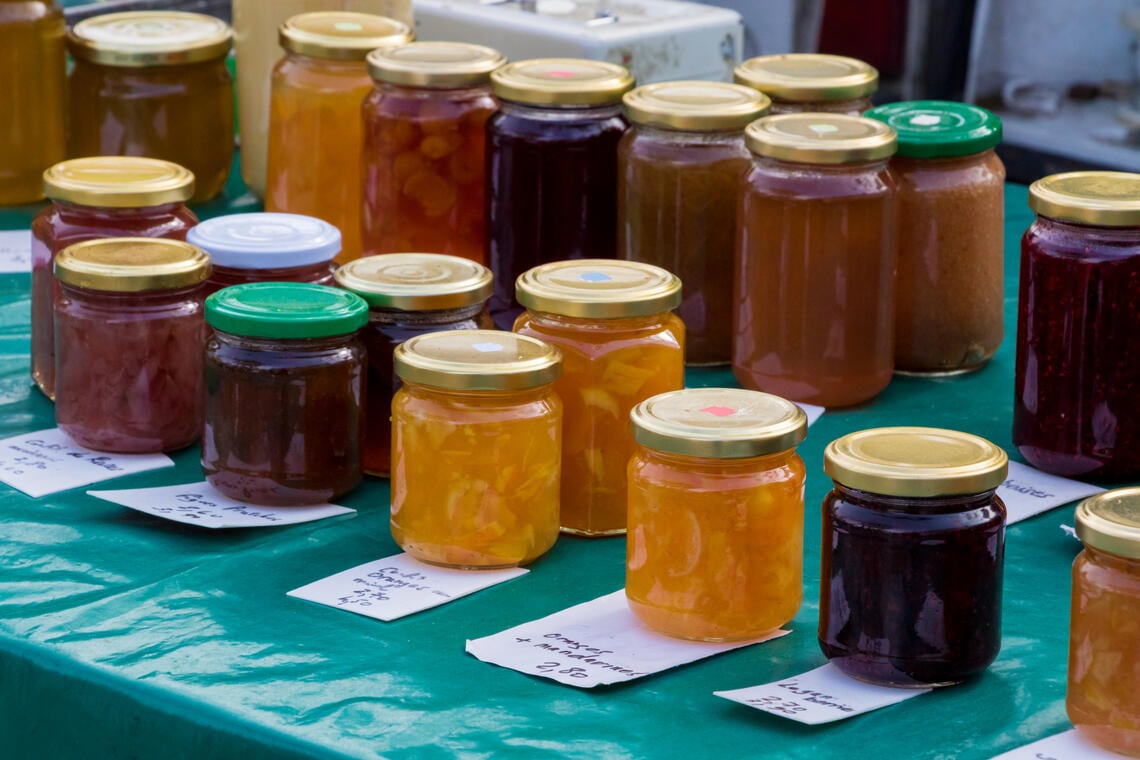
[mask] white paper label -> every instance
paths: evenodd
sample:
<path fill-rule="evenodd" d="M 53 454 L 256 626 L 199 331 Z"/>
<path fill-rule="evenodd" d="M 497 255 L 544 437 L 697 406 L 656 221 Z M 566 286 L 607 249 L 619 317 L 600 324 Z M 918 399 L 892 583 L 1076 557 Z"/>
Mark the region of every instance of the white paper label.
<path fill-rule="evenodd" d="M 1101 492 L 1105 489 L 1092 485 L 1044 473 L 1021 463 L 1010 462 L 1007 480 L 996 490 L 1007 508 L 1007 524 L 1012 524 L 1054 508 Z"/>
<path fill-rule="evenodd" d="M 78 445 L 57 428 L 53 428 L 0 440 L 0 480 L 34 498 L 153 469 L 173 466 L 173 461 L 164 454 L 145 454 L 131 455 L 97 452 Z"/>
<path fill-rule="evenodd" d="M 825 411 L 825 407 L 802 403 L 797 404 L 805 413 L 807 417 L 807 423 L 809 427 L 822 416 Z"/>
<path fill-rule="evenodd" d="M 212 529 L 280 526 L 307 522 L 345 514 L 353 514 L 355 510 L 338 505 L 326 504 L 298 507 L 272 507 L 249 504 L 231 499 L 221 494 L 206 482 L 202 481 L 188 484 L 150 488 L 122 490 L 88 491 L 89 495 L 165 519 Z"/>
<path fill-rule="evenodd" d="M 0 273 L 27 273 L 31 271 L 31 251 L 32 239 L 30 230 L 18 230 L 14 231 L 0 231 Z"/>
<path fill-rule="evenodd" d="M 466 651 L 483 661 L 532 675 L 548 678 L 567 685 L 584 688 L 629 681 L 724 652 L 784 636 L 791 631 L 778 630 L 757 639 L 722 644 L 685 641 L 653 632 L 644 626 L 629 609 L 624 589 L 485 638 L 467 641 Z"/>
<path fill-rule="evenodd" d="M 994 757 L 993 760 L 1120 760 L 1121 756 L 1102 749 L 1088 742 L 1079 735 L 1074 728 Z"/>
<path fill-rule="evenodd" d="M 385 621 L 389 621 L 444 604 L 453 600 L 526 574 L 524 567 L 496 570 L 459 570 L 438 567 L 421 563 L 406 554 L 398 555 L 360 565 L 291 591 L 287 595 Z"/>

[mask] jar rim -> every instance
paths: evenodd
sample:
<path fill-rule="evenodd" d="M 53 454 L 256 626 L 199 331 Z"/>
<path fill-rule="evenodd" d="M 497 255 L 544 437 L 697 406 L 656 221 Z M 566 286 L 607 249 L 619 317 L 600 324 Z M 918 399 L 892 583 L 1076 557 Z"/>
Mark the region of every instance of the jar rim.
<path fill-rule="evenodd" d="M 812 53 L 790 53 L 751 58 L 744 61 L 734 69 L 734 81 L 765 93 L 776 100 L 795 102 L 827 102 L 849 100 L 870 95 L 878 89 L 879 72 L 864 61 L 846 56 Z"/>
<path fill-rule="evenodd" d="M 1114 171 L 1077 171 L 1049 175 L 1032 183 L 1029 189 L 1029 206 L 1035 213 L 1049 218 L 1104 227 L 1129 227 L 1140 226 L 1140 174 Z"/>
<path fill-rule="evenodd" d="M 861 163 L 887 159 L 896 152 L 897 138 L 895 131 L 884 123 L 868 118 L 829 113 L 798 113 L 763 117 L 751 123 L 745 130 L 745 141 L 750 151 L 756 155 L 789 162 L 828 165 Z"/>
<path fill-rule="evenodd" d="M 150 158 L 129 156 L 96 156 L 66 160 L 49 167 L 43 174 L 44 195 L 50 199 L 96 208 L 140 208 L 188 201 L 192 197 L 195 186 L 195 176 L 189 170 L 173 162 Z"/>
<path fill-rule="evenodd" d="M 767 114 L 771 107 L 771 100 L 761 92 L 742 85 L 699 80 L 680 80 L 643 85 L 624 94 L 623 103 L 626 115 L 635 124 L 676 130 L 700 132 L 704 131 L 741 130 L 754 120 Z"/>
<path fill-rule="evenodd" d="M 1110 490 L 1085 499 L 1076 507 L 1075 522 L 1077 535 L 1085 545 L 1114 555 L 1131 559 L 1140 559 L 1140 487 L 1135 486 Z"/>
<path fill-rule="evenodd" d="M 493 391 L 529 389 L 551 384 L 561 375 L 562 355 L 556 347 L 537 339 L 515 333 L 491 330 L 452 330 L 417 335 L 398 345 L 393 354 L 394 371 L 404 381 L 438 389 L 462 391 Z"/>
<path fill-rule="evenodd" d="M 461 308 L 485 302 L 492 293 L 492 273 L 487 267 L 465 258 L 442 254 L 410 252 L 365 256 L 347 263 L 338 268 L 333 277 L 339 286 L 360 296 L 372 307 L 406 311 L 432 311 Z"/>
<path fill-rule="evenodd" d="M 414 32 L 404 23 L 382 15 L 345 11 L 317 11 L 290 16 L 278 29 L 278 40 L 281 47 L 288 52 L 318 58 L 335 60 L 364 61 L 372 50 L 409 43 L 415 39 Z"/>
<path fill-rule="evenodd" d="M 492 73 L 491 80 L 495 95 L 503 100 L 530 105 L 592 106 L 619 104 L 624 94 L 635 86 L 634 78 L 624 66 L 597 60 L 567 58 L 539 58 L 508 63 Z"/>
<path fill-rule="evenodd" d="M 311 265 L 331 261 L 341 250 L 341 233 L 335 226 L 315 217 L 277 212 L 253 212 L 227 215 L 204 220 L 188 231 L 186 240 L 206 251 L 216 265 L 240 269 L 272 269 Z"/>
<path fill-rule="evenodd" d="M 109 66 L 139 68 L 205 62 L 224 58 L 232 46 L 232 30 L 226 23 L 210 15 L 172 10 L 153 10 L 102 14 L 79 22 L 67 32 L 67 48 L 75 58 Z"/>
<path fill-rule="evenodd" d="M 364 301 L 351 292 L 318 284 L 285 282 L 256 282 L 222 288 L 205 299 L 205 320 L 211 327 L 234 335 L 262 338 L 304 339 L 351 335 L 368 323 L 368 307 Z"/>
<path fill-rule="evenodd" d="M 681 280 L 675 275 L 660 267 L 640 262 L 600 259 L 578 259 L 543 264 L 524 272 L 516 281 L 516 298 L 521 305 L 530 310 L 570 317 L 594 319 L 616 319 L 663 314 L 675 308 L 681 303 Z"/>
<path fill-rule="evenodd" d="M 211 270 L 210 259 L 204 251 L 186 242 L 162 238 L 126 237 L 94 239 L 74 244 L 64 249 L 55 257 L 53 265 L 55 277 L 63 284 L 98 291 L 131 293 L 182 288 L 199 284 L 207 279 Z"/>
<path fill-rule="evenodd" d="M 367 57 L 369 73 L 374 81 L 402 86 L 432 88 L 451 88 L 468 87 L 489 84 L 492 72 L 506 63 L 506 57 L 499 51 L 486 46 L 467 43 L 436 41 L 418 41 L 401 45 L 382 48 L 370 52 Z"/>

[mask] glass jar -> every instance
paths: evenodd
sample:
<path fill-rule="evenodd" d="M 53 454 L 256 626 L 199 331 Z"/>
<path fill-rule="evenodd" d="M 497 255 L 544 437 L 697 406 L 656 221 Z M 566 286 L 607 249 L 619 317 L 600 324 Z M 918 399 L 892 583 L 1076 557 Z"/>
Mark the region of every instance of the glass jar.
<path fill-rule="evenodd" d="M 664 269 L 643 263 L 589 259 L 541 265 L 523 274 L 517 282 L 518 301 L 528 309 L 515 323 L 515 332 L 541 339 L 561 349 L 563 373 L 554 386 L 566 409 L 563 437 L 561 528 L 565 532 L 587 536 L 625 534 L 627 517 L 627 466 L 636 446 L 628 427 L 630 412 L 636 404 L 658 394 L 684 387 L 684 325 L 672 311 L 680 302 L 682 282 Z"/>
<path fill-rule="evenodd" d="M 207 200 L 221 193 L 231 166 L 234 142 L 233 84 L 225 61 L 233 39 L 228 25 L 213 16 L 175 11 L 142 11 L 96 15 L 75 25 L 68 34 L 68 47 L 75 64 L 69 79 L 69 156 L 141 156 L 169 160 L 189 169 L 196 179 L 193 203 Z"/>
<path fill-rule="evenodd" d="M 1136 644 L 1140 635 L 1140 488 L 1132 487 L 1106 492 L 1082 501 L 1075 512 L 1076 530 L 1085 547 L 1073 564 L 1066 710 L 1070 721 L 1085 739 L 1107 750 L 1140 758 L 1140 650 Z"/>
<path fill-rule="evenodd" d="M 386 477 L 390 474 L 391 401 L 401 383 L 393 368 L 393 354 L 396 346 L 416 335 L 449 330 L 466 330 L 491 327 L 484 308 L 491 291 L 491 273 L 486 267 L 463 258 L 429 253 L 397 253 L 364 257 L 340 267 L 335 274 L 338 286 L 360 295 L 369 305 L 369 324 L 361 336 L 367 351 L 368 363 L 362 457 L 365 474 Z"/>
<path fill-rule="evenodd" d="M 490 74 L 506 61 L 500 52 L 483 46 L 446 42 L 420 42 L 371 52 L 367 62 L 376 87 L 364 102 L 363 250 L 367 255 L 419 250 L 459 256 L 480 263 L 484 262 L 485 168 L 485 123 L 498 106 L 490 87 Z"/>
<path fill-rule="evenodd" d="M 790 621 L 802 604 L 802 585 L 805 466 L 794 449 L 807 435 L 807 417 L 797 405 L 774 396 L 741 389 L 708 388 L 683 390 L 655 396 L 637 405 L 631 412 L 631 430 L 639 445 L 629 464 L 629 525 L 625 589 L 631 611 L 649 628 L 674 637 L 705 641 L 731 641 L 755 638 Z"/>
<path fill-rule="evenodd" d="M 824 469 L 835 485 L 823 502 L 819 642 L 824 654 L 842 671 L 860 680 L 887 686 L 928 687 L 956 683 L 980 673 L 997 657 L 1001 641 L 1001 606 L 1006 510 L 995 491 L 1007 475 L 1007 455 L 986 439 L 956 431 L 917 427 L 892 427 L 857 431 L 831 442 L 824 452 Z"/>
<path fill-rule="evenodd" d="M 893 369 L 894 280 L 897 254 L 895 235 L 895 183 L 886 165 L 895 148 L 895 131 L 879 122 L 852 116 L 821 114 L 796 114 L 763 118 L 746 128 L 746 142 L 756 158 L 744 182 L 733 303 L 736 331 L 733 355 L 733 370 L 740 384 L 796 401 L 831 407 L 851 406 L 868 400 L 888 386 Z"/>
<path fill-rule="evenodd" d="M 414 37 L 408 26 L 389 18 L 350 12 L 321 12 L 296 15 L 280 27 L 280 43 L 287 53 L 272 71 L 265 210 L 303 214 L 323 219 L 340 229 L 343 249 L 336 259 L 341 264 L 361 256 L 362 156 L 363 135 L 361 106 L 372 85 L 365 60 L 372 49 L 407 43 Z"/>
<path fill-rule="evenodd" d="M 617 146 L 627 126 L 621 112 L 621 96 L 635 84 L 625 67 L 603 62 L 572 59 L 539 59 L 506 64 L 491 75 L 494 90 L 502 105 L 487 123 L 487 258 L 496 280 L 489 310 L 498 329 L 509 330 L 523 309 L 515 299 L 514 282 L 521 274 L 540 264 L 567 259 L 616 258 L 617 172 Z"/>
<path fill-rule="evenodd" d="M 56 367 L 56 421 L 61 430 L 82 447 L 116 453 L 156 453 L 184 448 L 200 438 L 203 421 L 203 350 L 206 335 L 202 314 L 203 283 L 209 272 L 209 256 L 186 242 L 145 238 L 110 238 L 77 243 L 63 250 L 55 259 L 55 275 L 60 285 L 55 307 Z"/>
<path fill-rule="evenodd" d="M 871 95 L 878 89 L 879 75 L 875 68 L 860 60 L 838 55 L 806 53 L 791 53 L 750 58 L 738 65 L 734 71 L 734 81 L 762 92 L 772 99 L 772 115 L 809 112 L 818 113 L 831 113 L 858 116 L 871 107 Z"/>
<path fill-rule="evenodd" d="M 620 142 L 618 152 L 618 257 L 653 264 L 679 275 L 684 285 L 678 313 L 686 327 L 686 363 L 692 365 L 729 364 L 732 350 L 732 266 L 738 228 L 737 210 L 741 182 L 752 161 L 743 139 L 744 126 L 767 112 L 770 102 L 766 96 L 743 86 L 715 82 L 681 81 L 644 85 L 624 95 L 625 113 L 633 125 Z"/>
<path fill-rule="evenodd" d="M 541 341 L 505 332 L 482 330 L 456 330 L 415 336 L 396 347 L 394 355 L 395 370 L 403 382 L 392 403 L 391 532 L 397 544 L 416 559 L 433 564 L 468 569 L 489 569 L 524 565 L 535 560 L 553 546 L 558 534 L 562 404 L 551 386 L 561 370 L 559 351 Z"/>
<path fill-rule="evenodd" d="M 315 284 L 261 282 L 223 288 L 206 299 L 206 320 L 213 331 L 206 349 L 206 408 L 201 463 L 209 483 L 225 495 L 249 503 L 274 506 L 299 506 L 327 502 L 351 492 L 361 480 L 360 455 L 365 354 L 356 332 L 367 322 L 367 304 L 353 293 Z"/>
<path fill-rule="evenodd" d="M 1140 361 L 1134 341 L 1140 326 L 1140 174 L 1116 172 L 1075 172 L 1048 176 L 1030 185 L 1029 204 L 1038 216 L 1022 237 L 1012 441 L 1028 463 L 1038 469 L 1066 477 L 1123 480 L 1140 477 Z"/>

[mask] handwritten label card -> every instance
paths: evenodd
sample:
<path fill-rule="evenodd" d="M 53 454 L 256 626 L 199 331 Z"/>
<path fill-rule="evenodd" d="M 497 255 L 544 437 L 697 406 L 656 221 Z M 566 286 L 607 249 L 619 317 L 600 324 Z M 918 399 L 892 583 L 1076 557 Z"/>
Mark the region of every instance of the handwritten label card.
<path fill-rule="evenodd" d="M 31 249 L 32 239 L 30 230 L 18 230 L 14 231 L 0 231 L 0 273 L 29 273 L 31 269 Z"/>
<path fill-rule="evenodd" d="M 249 504 L 231 499 L 221 494 L 205 481 L 183 485 L 127 490 L 87 491 L 89 495 L 165 519 L 212 529 L 280 526 L 308 522 L 339 515 L 356 513 L 353 509 L 331 504 L 296 507 L 272 507 Z"/>
<path fill-rule="evenodd" d="M 438 567 L 421 563 L 406 554 L 398 555 L 360 565 L 291 591 L 287 595 L 385 621 L 389 621 L 438 606 L 489 587 L 526 574 L 528 570 L 521 568 L 498 570 L 458 570 Z"/>
<path fill-rule="evenodd" d="M 758 639 L 721 644 L 684 641 L 653 632 L 644 626 L 629 609 L 623 589 L 488 637 L 467 641 L 466 651 L 482 661 L 582 688 L 628 681 L 738 648 L 784 636 L 791 631 L 778 630 Z"/>
<path fill-rule="evenodd" d="M 797 404 L 805 413 L 807 417 L 807 423 L 809 427 L 817 421 L 820 417 L 826 411 L 825 407 L 802 403 Z"/>
<path fill-rule="evenodd" d="M 56 427 L 0 440 L 0 480 L 34 498 L 144 471 L 173 466 L 173 461 L 164 454 L 125 455 L 99 452 L 79 446 Z"/>
<path fill-rule="evenodd" d="M 1054 508 L 1101 492 L 1105 489 L 1092 485 L 1044 473 L 1021 463 L 1010 462 L 1007 479 L 996 491 L 1007 507 L 1007 524 L 1012 524 Z"/>
<path fill-rule="evenodd" d="M 994 757 L 993 760 L 1120 760 L 1121 756 L 1102 749 L 1083 739 L 1074 729 L 1060 733 Z"/>

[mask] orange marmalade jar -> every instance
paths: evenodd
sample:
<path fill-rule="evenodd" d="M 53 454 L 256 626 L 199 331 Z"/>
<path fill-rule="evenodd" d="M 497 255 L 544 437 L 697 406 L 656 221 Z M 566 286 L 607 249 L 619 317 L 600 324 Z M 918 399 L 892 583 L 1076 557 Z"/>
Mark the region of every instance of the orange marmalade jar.
<path fill-rule="evenodd" d="M 792 113 L 821 112 L 858 116 L 871 107 L 870 96 L 878 89 L 879 75 L 875 68 L 858 59 L 838 55 L 807 53 L 791 53 L 750 58 L 738 65 L 734 71 L 734 81 L 760 91 L 772 99 L 772 115 Z"/>
<path fill-rule="evenodd" d="M 588 536 L 620 535 L 626 531 L 626 467 L 635 447 L 628 429 L 629 411 L 641 401 L 658 394 L 684 387 L 684 324 L 672 311 L 681 301 L 681 280 L 664 269 L 644 263 L 593 259 L 549 263 L 526 271 L 517 281 L 517 300 L 528 310 L 514 323 L 515 332 L 545 340 L 562 350 L 563 374 L 554 385 L 566 408 L 563 439 L 561 527 L 564 532 Z"/>
<path fill-rule="evenodd" d="M 802 579 L 805 465 L 794 449 L 806 437 L 807 417 L 797 405 L 775 396 L 741 389 L 709 388 L 681 390 L 656 396 L 636 405 L 630 416 L 630 429 L 639 446 L 629 464 L 629 530 L 627 546 L 626 593 L 631 610 L 646 626 L 670 636 L 703 641 L 729 641 L 753 638 L 789 622 L 802 602 Z"/>
<path fill-rule="evenodd" d="M 528 564 L 546 552 L 558 538 L 562 405 L 552 386 L 562 367 L 559 350 L 533 338 L 491 330 L 457 330 L 416 336 L 399 345 L 394 352 L 394 368 L 403 383 L 392 404 L 391 532 L 397 544 L 416 559 L 434 564 L 467 569 L 490 569 Z"/>

